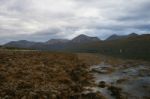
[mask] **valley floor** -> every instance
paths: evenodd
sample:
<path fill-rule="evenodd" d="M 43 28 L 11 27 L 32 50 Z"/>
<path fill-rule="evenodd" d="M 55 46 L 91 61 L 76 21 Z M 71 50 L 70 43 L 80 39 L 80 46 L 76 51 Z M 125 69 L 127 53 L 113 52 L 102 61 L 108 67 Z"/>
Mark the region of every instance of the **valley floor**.
<path fill-rule="evenodd" d="M 149 99 L 150 97 L 149 92 L 150 94 L 150 63 L 148 62 L 132 60 L 126 60 L 105 56 L 97 54 L 87 53 L 68 53 L 50 52 L 28 51 L 7 51 L 1 50 L 0 53 L 0 99 L 59 99 Z"/>

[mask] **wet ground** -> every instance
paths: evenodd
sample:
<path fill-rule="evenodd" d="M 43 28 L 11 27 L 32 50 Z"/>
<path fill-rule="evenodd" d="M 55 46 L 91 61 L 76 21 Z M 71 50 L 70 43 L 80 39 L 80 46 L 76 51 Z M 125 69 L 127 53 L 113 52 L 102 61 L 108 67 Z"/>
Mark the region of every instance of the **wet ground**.
<path fill-rule="evenodd" d="M 102 64 L 92 66 L 91 69 L 92 74 L 94 75 L 94 79 L 97 86 L 92 88 L 94 92 L 95 91 L 100 91 L 106 98 L 111 99 L 150 99 L 150 67 L 149 65 L 139 64 L 132 66 L 113 66 L 104 62 L 100 63 Z"/>

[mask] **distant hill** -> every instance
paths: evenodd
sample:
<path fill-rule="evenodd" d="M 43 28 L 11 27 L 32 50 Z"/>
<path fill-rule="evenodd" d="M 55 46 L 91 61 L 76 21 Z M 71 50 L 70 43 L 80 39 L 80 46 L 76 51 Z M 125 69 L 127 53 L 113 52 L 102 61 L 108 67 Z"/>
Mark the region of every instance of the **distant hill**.
<path fill-rule="evenodd" d="M 80 35 L 76 37 L 71 40 L 56 39 L 52 39 L 46 42 L 33 42 L 24 40 L 18 41 L 13 41 L 8 43 L 3 46 L 7 47 L 24 48 L 26 48 L 40 50 L 55 51 L 80 52 L 85 52 L 100 53 L 102 54 L 114 56 L 126 58 L 130 58 L 139 59 L 150 60 L 150 34 L 136 35 L 138 34 L 133 33 L 128 35 L 123 36 L 119 36 L 115 35 L 110 37 L 109 39 L 102 41 L 100 40 L 96 37 L 91 37 L 84 35 Z"/>
<path fill-rule="evenodd" d="M 118 35 L 114 34 L 107 38 L 106 40 L 108 41 L 113 40 L 124 39 L 129 37 L 138 36 L 138 34 L 134 33 L 132 33 L 128 35 Z"/>
<path fill-rule="evenodd" d="M 92 37 L 82 34 L 78 36 L 71 40 L 71 42 L 76 43 L 83 43 L 92 42 L 99 41 L 101 40 L 97 37 Z"/>
<path fill-rule="evenodd" d="M 60 51 L 67 48 L 72 46 L 73 44 L 74 46 L 80 44 L 80 43 L 84 43 L 91 42 L 100 41 L 98 37 L 91 37 L 81 34 L 83 35 L 80 35 L 76 37 L 71 40 L 63 39 L 51 39 L 45 42 L 33 42 L 24 40 L 16 41 L 12 41 L 4 45 L 4 46 L 9 47 L 14 47 L 23 48 L 27 48 L 41 50 L 60 50 Z"/>
<path fill-rule="evenodd" d="M 25 40 L 20 40 L 18 41 L 12 41 L 4 45 L 4 46 L 8 47 L 12 47 L 25 48 L 29 48 L 33 45 L 37 43 L 38 42 L 33 42 Z"/>
<path fill-rule="evenodd" d="M 114 40 L 108 41 L 99 42 L 91 43 L 80 45 L 80 47 L 78 48 L 74 48 L 74 51 L 83 52 L 88 52 L 99 53 L 103 54 L 108 55 L 119 57 L 135 59 L 137 59 L 150 60 L 150 34 L 142 34 L 144 35 L 132 36 L 127 38 Z"/>

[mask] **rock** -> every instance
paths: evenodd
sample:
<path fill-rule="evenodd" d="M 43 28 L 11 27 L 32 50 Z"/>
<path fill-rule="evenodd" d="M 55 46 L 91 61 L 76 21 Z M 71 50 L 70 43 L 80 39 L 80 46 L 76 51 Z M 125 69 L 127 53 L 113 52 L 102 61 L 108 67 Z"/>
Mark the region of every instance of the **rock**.
<path fill-rule="evenodd" d="M 105 81 L 100 81 L 98 85 L 99 87 L 104 88 L 106 87 L 106 85 Z"/>
<path fill-rule="evenodd" d="M 108 90 L 110 90 L 112 94 L 111 95 L 116 97 L 116 99 L 126 99 L 124 95 L 122 93 L 122 89 L 118 87 L 114 86 L 110 86 L 109 88 L 108 86 Z"/>

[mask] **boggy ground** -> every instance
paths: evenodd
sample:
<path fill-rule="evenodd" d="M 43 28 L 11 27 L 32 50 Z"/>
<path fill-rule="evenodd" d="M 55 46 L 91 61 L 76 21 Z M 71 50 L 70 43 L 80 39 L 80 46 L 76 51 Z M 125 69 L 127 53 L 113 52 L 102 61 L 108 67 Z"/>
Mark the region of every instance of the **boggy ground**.
<path fill-rule="evenodd" d="M 101 98 L 102 99 L 106 99 L 99 93 L 94 93 L 82 94 L 82 93 L 85 89 L 85 87 L 90 86 L 91 86 L 92 77 L 88 70 L 88 64 L 86 64 L 80 60 L 78 59 L 77 55 L 68 53 L 52 53 L 48 52 L 28 51 L 0 51 L 0 99 L 91 99 L 90 97 L 97 99 Z"/>
<path fill-rule="evenodd" d="M 120 59 L 112 57 L 95 54 L 91 54 L 81 53 L 77 55 L 79 55 L 81 60 L 84 60 L 84 62 L 88 61 L 89 64 L 91 64 L 90 70 L 94 77 L 95 82 L 95 86 L 93 87 L 92 87 L 87 88 L 93 90 L 93 92 L 97 92 L 98 91 L 108 99 L 150 99 L 150 63 L 145 61 L 136 60 Z M 90 62 L 90 60 L 95 60 L 92 62 Z M 93 65 L 93 62 L 95 62 L 95 65 Z"/>
<path fill-rule="evenodd" d="M 0 99 L 148 99 L 150 98 L 149 94 L 150 90 L 150 74 L 149 62 L 138 61 L 132 60 L 125 60 L 112 57 L 105 56 L 97 54 L 83 53 L 74 54 L 68 53 L 54 53 L 50 52 L 28 51 L 7 51 L 1 50 L 0 53 Z"/>

